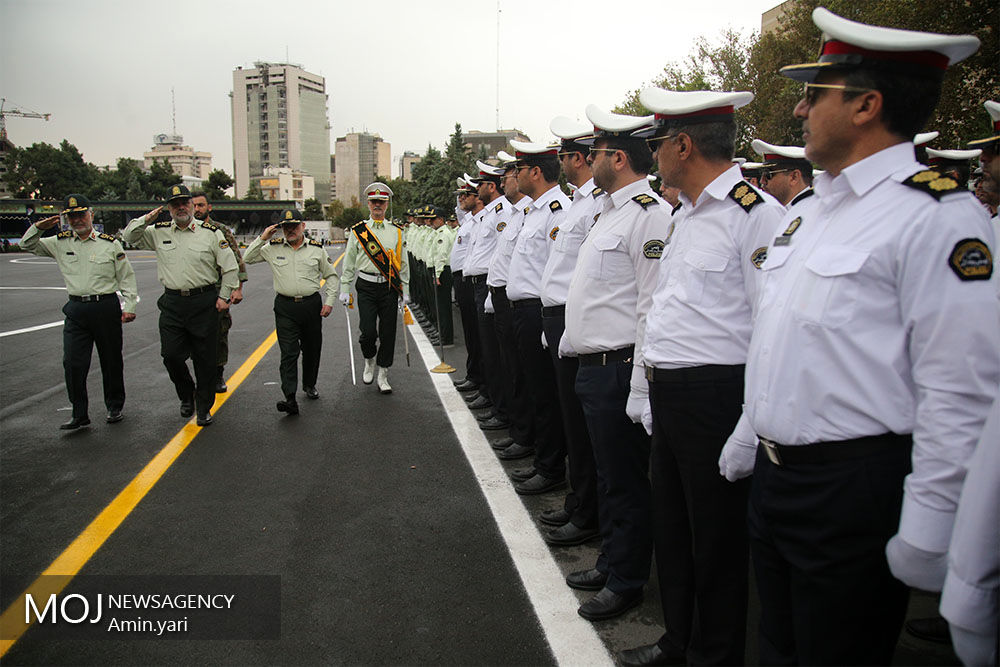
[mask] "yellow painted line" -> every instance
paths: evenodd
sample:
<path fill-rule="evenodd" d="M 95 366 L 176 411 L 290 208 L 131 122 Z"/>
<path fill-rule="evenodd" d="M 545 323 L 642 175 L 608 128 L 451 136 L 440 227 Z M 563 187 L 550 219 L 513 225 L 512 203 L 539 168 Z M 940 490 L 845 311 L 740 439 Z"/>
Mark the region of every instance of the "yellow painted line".
<path fill-rule="evenodd" d="M 35 621 L 25 624 L 26 596 L 30 595 L 37 601 L 47 600 L 50 595 L 60 593 L 140 502 L 187 447 L 202 430 L 193 417 L 83 531 L 0 616 L 0 657 L 1 659 Z M 228 380 L 231 389 L 223 394 L 218 394 L 211 413 L 214 415 L 246 378 L 276 342 L 276 331 L 272 331 L 251 355 Z M 334 267 L 344 258 L 342 253 L 334 263 Z"/>

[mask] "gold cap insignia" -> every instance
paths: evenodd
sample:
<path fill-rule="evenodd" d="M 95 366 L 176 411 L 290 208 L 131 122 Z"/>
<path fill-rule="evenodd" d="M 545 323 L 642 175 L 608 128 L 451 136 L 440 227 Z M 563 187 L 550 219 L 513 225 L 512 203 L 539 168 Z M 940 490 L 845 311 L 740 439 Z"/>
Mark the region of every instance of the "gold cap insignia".
<path fill-rule="evenodd" d="M 77 205 L 77 201 L 75 197 L 70 197 L 68 202 L 70 207 L 76 207 Z"/>
<path fill-rule="evenodd" d="M 180 189 L 178 186 L 174 186 L 172 189 L 172 193 L 173 195 L 177 195 L 180 194 Z"/>

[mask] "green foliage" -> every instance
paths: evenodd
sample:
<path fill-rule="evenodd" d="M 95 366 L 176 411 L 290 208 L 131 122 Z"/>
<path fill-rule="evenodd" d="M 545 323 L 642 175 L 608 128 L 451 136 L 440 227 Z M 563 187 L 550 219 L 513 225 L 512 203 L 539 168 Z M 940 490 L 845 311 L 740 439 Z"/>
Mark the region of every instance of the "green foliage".
<path fill-rule="evenodd" d="M 231 188 L 235 181 L 224 171 L 220 169 L 214 169 L 209 174 L 207 180 L 203 182 L 203 188 L 210 202 L 230 199 L 225 193 L 225 189 Z"/>
<path fill-rule="evenodd" d="M 246 193 L 244 195 L 243 199 L 246 200 L 260 201 L 264 200 L 263 193 L 258 182 L 256 181 L 251 181 Z"/>
<path fill-rule="evenodd" d="M 334 226 L 343 228 L 347 228 L 356 223 L 369 217 L 369 211 L 366 206 L 352 206 L 343 208 L 342 212 L 331 221 Z"/>
<path fill-rule="evenodd" d="M 315 198 L 305 199 L 304 206 L 303 215 L 306 220 L 324 220 L 323 205 Z"/>
<path fill-rule="evenodd" d="M 12 149 L 8 156 L 8 169 L 4 176 L 6 184 L 16 198 L 34 197 L 44 199 L 61 199 L 72 193 L 80 193 L 95 198 L 105 190 L 97 184 L 99 170 L 93 165 L 85 162 L 79 150 L 64 139 L 57 148 L 47 143 L 36 143 L 29 147 Z"/>

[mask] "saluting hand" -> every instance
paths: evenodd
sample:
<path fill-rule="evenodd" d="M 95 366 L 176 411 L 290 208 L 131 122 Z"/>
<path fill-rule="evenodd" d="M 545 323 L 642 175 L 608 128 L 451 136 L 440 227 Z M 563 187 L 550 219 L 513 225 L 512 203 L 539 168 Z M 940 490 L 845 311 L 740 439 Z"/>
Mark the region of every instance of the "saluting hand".
<path fill-rule="evenodd" d="M 54 226 L 60 219 L 60 215 L 56 214 L 58 215 L 48 217 L 35 223 L 35 226 L 40 229 L 45 230 L 50 228 Z"/>
<path fill-rule="evenodd" d="M 321 310 L 321 317 L 325 318 L 329 316 L 331 314 L 332 310 L 332 306 L 326 305 L 324 305 Z"/>
<path fill-rule="evenodd" d="M 133 322 L 136 318 L 136 314 L 129 312 L 122 312 L 121 319 L 122 323 Z"/>
<path fill-rule="evenodd" d="M 158 216 L 163 209 L 162 205 L 147 213 L 144 219 L 145 224 L 149 224 L 155 221 Z"/>
<path fill-rule="evenodd" d="M 281 223 L 277 223 L 268 227 L 261 233 L 261 239 L 265 241 L 270 240 L 270 239 L 276 231 L 280 224 Z"/>

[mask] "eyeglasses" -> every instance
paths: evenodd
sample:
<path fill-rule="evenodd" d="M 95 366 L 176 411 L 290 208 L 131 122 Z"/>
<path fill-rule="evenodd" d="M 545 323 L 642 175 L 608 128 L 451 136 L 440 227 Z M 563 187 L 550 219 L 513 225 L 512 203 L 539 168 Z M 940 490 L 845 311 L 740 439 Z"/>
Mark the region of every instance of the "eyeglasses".
<path fill-rule="evenodd" d="M 843 92 L 856 92 L 858 93 L 869 92 L 873 89 L 839 84 L 833 84 L 811 83 L 806 82 L 803 88 L 803 97 L 808 105 L 812 106 L 819 97 L 819 90 L 829 89 L 830 90 L 839 90 Z"/>
<path fill-rule="evenodd" d="M 762 170 L 760 174 L 760 180 L 764 181 L 772 179 L 774 175 L 788 172 L 793 171 L 790 169 L 781 169 L 777 170 Z"/>
<path fill-rule="evenodd" d="M 521 169 L 530 169 L 538 165 L 518 165 L 515 170 L 515 173 L 519 173 Z"/>
<path fill-rule="evenodd" d="M 647 138 L 647 142 L 651 151 L 654 152 L 657 150 L 664 141 L 670 140 L 672 141 L 678 138 L 679 134 L 674 134 L 672 135 L 666 135 L 664 136 Z"/>

